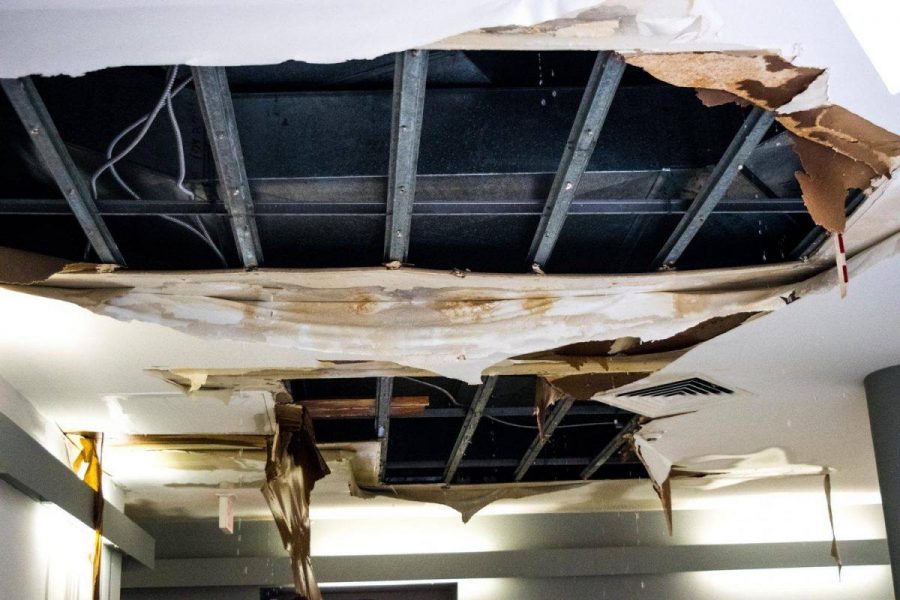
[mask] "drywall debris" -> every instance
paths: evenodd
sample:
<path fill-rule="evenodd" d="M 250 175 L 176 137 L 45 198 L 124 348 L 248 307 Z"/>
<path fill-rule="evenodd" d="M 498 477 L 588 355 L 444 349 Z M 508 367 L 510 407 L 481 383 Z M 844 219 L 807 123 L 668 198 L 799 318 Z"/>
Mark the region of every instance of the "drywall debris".
<path fill-rule="evenodd" d="M 639 432 L 630 437 L 634 452 L 650 476 L 653 488 L 660 500 L 665 519 L 668 534 L 673 536 L 673 523 L 670 474 L 672 465 L 654 450 L 650 447 L 648 438 L 643 437 Z"/>
<path fill-rule="evenodd" d="M 231 493 L 217 493 L 219 506 L 218 527 L 223 533 L 231 535 L 234 531 L 234 514 L 235 494 Z"/>
<path fill-rule="evenodd" d="M 887 176 L 900 166 L 900 136 L 875 125 L 842 107 L 834 105 L 826 105 L 807 110 L 781 115 L 778 120 L 792 133 L 828 147 L 856 161 L 864 163 L 878 176 Z"/>
<path fill-rule="evenodd" d="M 843 565 L 837 541 L 833 514 L 831 476 L 830 470 L 826 467 L 826 472 L 823 478 L 823 484 L 829 522 L 832 538 L 830 553 L 835 562 L 838 569 L 839 578 Z"/>
<path fill-rule="evenodd" d="M 566 394 L 544 378 L 538 378 L 536 382 L 534 408 L 534 412 L 540 437 L 544 438 L 544 425 L 548 410 L 558 401 L 566 397 Z"/>
<path fill-rule="evenodd" d="M 736 99 L 779 112 L 778 122 L 794 135 L 794 148 L 802 160 L 803 170 L 797 174 L 805 204 L 815 222 L 832 232 L 843 232 L 845 227 L 844 203 L 848 189 L 866 190 L 900 166 L 900 136 L 883 129 L 839 106 L 829 105 L 824 95 L 827 88 L 827 77 L 823 70 L 796 66 L 775 55 L 752 55 L 717 52 L 697 52 L 693 53 L 639 54 L 627 58 L 628 63 L 641 68 L 660 80 L 679 86 L 697 88 L 697 96 L 706 106 L 715 106 Z"/>
<path fill-rule="evenodd" d="M 800 158 L 803 169 L 795 174 L 800 185 L 805 206 L 816 223 L 831 232 L 843 232 L 846 224 L 845 201 L 849 190 L 854 189 L 866 190 L 876 173 L 866 164 L 836 152 L 824 145 L 793 136 L 793 148 Z"/>
<path fill-rule="evenodd" d="M 742 269 L 712 270 L 615 276 L 472 274 L 461 280 L 442 272 L 408 268 L 400 269 L 276 270 L 209 272 L 60 272 L 35 285 L 11 286 L 15 290 L 72 302 L 99 314 L 126 321 L 138 320 L 167 326 L 200 337 L 263 343 L 297 349 L 298 355 L 314 361 L 384 361 L 474 383 L 492 366 L 517 356 L 580 342 L 636 337 L 647 342 L 666 339 L 711 319 L 743 313 L 772 311 L 785 305 L 780 299 L 816 269 L 808 264 L 779 264 Z M 180 380 L 195 388 L 203 373 L 183 373 Z M 0 263 L 0 281 L 6 280 Z"/>
<path fill-rule="evenodd" d="M 519 499 L 576 488 L 589 484 L 585 482 L 569 483 L 552 483 L 454 485 L 449 487 L 438 484 L 374 487 L 357 486 L 352 493 L 359 498 L 381 496 L 411 501 L 441 504 L 456 510 L 464 523 L 468 522 L 472 517 L 489 504 L 501 500 Z"/>
<path fill-rule="evenodd" d="M 627 63 L 643 69 L 656 78 L 681 87 L 688 87 L 727 92 L 752 103 L 771 110 L 777 109 L 802 92 L 824 72 L 820 69 L 794 66 L 777 55 L 755 55 L 718 52 L 691 52 L 684 53 L 637 54 L 626 58 Z"/>
<path fill-rule="evenodd" d="M 696 88 L 696 95 L 703 105 L 709 107 L 714 107 L 732 103 L 744 105 L 748 103 L 739 97 L 727 91 L 703 88 Z"/>
<path fill-rule="evenodd" d="M 309 514 L 310 494 L 316 482 L 330 472 L 323 458 L 316 447 L 311 419 L 302 406 L 293 404 L 281 404 L 276 407 L 277 430 L 270 449 L 266 466 L 266 482 L 261 489 L 271 511 L 283 543 L 291 558 L 295 589 L 302 600 L 321 600 L 321 595 L 312 572 L 310 549 L 310 521 Z"/>
<path fill-rule="evenodd" d="M 44 280 L 56 273 L 62 272 L 70 266 L 69 261 L 10 248 L 0 248 L 0 269 L 2 269 L 2 281 L 11 284 L 27 285 Z"/>

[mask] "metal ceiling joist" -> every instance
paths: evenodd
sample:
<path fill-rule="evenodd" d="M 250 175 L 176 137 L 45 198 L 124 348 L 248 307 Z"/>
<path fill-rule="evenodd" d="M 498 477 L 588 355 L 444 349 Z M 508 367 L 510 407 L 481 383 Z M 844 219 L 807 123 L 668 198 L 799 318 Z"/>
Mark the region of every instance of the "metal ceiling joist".
<path fill-rule="evenodd" d="M 412 212 L 415 190 L 428 64 L 428 52 L 424 50 L 410 50 L 397 54 L 395 72 L 392 111 L 386 226 L 385 231 L 385 262 L 396 261 L 405 262 L 408 254 Z"/>
<path fill-rule="evenodd" d="M 71 210 L 100 260 L 107 263 L 113 263 L 124 266 L 125 262 L 121 252 L 101 217 L 94 202 L 88 185 L 75 165 L 48 112 L 33 82 L 28 78 L 0 80 L 1 85 L 34 144 L 41 160 L 62 192 Z"/>
<path fill-rule="evenodd" d="M 393 378 L 389 377 L 378 377 L 376 385 L 376 436 L 380 443 L 380 448 L 378 468 L 379 472 L 379 481 L 383 481 L 385 473 L 387 461 L 391 402 L 393 394 Z"/>
<path fill-rule="evenodd" d="M 582 177 L 587 168 L 625 68 L 625 61 L 621 55 L 610 52 L 599 52 L 593 67 L 555 178 L 529 252 L 529 262 L 540 267 L 546 264 L 558 239 Z"/>
<path fill-rule="evenodd" d="M 497 381 L 498 376 L 488 376 L 478 388 L 466 414 L 464 422 L 459 433 L 444 471 L 442 479 L 445 484 L 451 483 L 458 469 L 486 407 Z"/>
<path fill-rule="evenodd" d="M 413 208 L 413 215 L 434 216 L 531 216 L 541 214 L 543 202 L 520 198 L 512 200 L 495 200 L 477 196 L 477 190 L 473 190 L 469 195 L 417 201 Z M 254 204 L 255 214 L 261 216 L 278 216 L 301 215 L 318 217 L 333 216 L 385 215 L 385 203 L 374 198 L 357 198 L 341 195 L 333 198 L 311 201 L 280 198 L 274 199 L 258 198 Z M 684 214 L 690 206 L 690 200 L 657 198 L 627 198 L 581 198 L 572 203 L 568 213 L 582 215 L 673 215 Z M 129 199 L 100 199 L 96 203 L 100 216 L 123 216 L 180 215 L 221 216 L 227 213 L 227 209 L 219 203 L 154 200 L 139 202 Z M 808 214 L 801 197 L 771 199 L 724 199 L 713 209 L 716 214 L 763 215 L 768 214 Z M 70 210 L 63 199 L 0 198 L 0 215 L 70 215 Z"/>
<path fill-rule="evenodd" d="M 514 475 L 514 481 L 518 482 L 522 480 L 537 458 L 539 454 L 564 418 L 574 403 L 574 398 L 570 397 L 564 397 L 557 401 L 552 407 L 550 412 L 546 418 L 543 425 L 543 431 L 537 434 L 523 457 L 516 468 Z"/>
<path fill-rule="evenodd" d="M 219 194 L 229 214 L 238 253 L 245 268 L 257 268 L 263 261 L 262 249 L 254 215 L 254 208 L 245 168 L 230 90 L 225 70 L 220 67 L 193 67 L 192 71 L 198 99 L 219 180 Z"/>
<path fill-rule="evenodd" d="M 640 415 L 634 415 L 628 422 L 587 465 L 580 474 L 581 479 L 588 479 L 594 475 L 622 446 L 625 443 L 626 437 L 636 430 L 639 424 Z"/>
<path fill-rule="evenodd" d="M 0 478 L 28 496 L 42 502 L 51 502 L 90 528 L 94 529 L 95 492 L 72 471 L 7 416 L 0 414 Z M 108 501 L 104 501 L 103 514 L 103 536 L 124 552 L 145 566 L 153 568 L 155 558 L 155 540 Z"/>
<path fill-rule="evenodd" d="M 753 107 L 700 193 L 694 200 L 689 211 L 685 214 L 652 263 L 652 269 L 672 268 L 695 236 L 715 207 L 722 199 L 747 159 L 774 121 L 775 113 L 758 107 Z"/>

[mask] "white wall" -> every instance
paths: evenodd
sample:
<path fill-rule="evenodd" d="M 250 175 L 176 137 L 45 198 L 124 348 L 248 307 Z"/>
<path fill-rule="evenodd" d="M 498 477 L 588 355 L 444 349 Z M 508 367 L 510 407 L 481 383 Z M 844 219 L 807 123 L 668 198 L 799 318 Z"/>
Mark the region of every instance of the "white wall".
<path fill-rule="evenodd" d="M 90 600 L 92 591 L 92 568 L 93 530 L 52 504 L 35 501 L 4 481 L 0 481 L 0 599 L 45 600 Z M 31 404 L 6 382 L 0 378 L 0 411 L 38 441 L 52 454 L 62 461 L 66 460 L 64 439 L 58 429 L 37 413 Z M 102 597 L 106 600 L 118 600 L 121 571 L 121 557 L 117 551 L 105 547 L 102 561 L 101 584 Z M 121 500 L 121 493 L 114 486 L 110 486 L 115 499 Z"/>
<path fill-rule="evenodd" d="M 732 571 L 710 571 L 661 575 L 524 579 L 482 579 L 462 580 L 458 582 L 458 600 L 545 600 L 559 598 L 570 600 L 773 600 L 893 600 L 889 566 L 845 567 L 839 581 L 836 568 L 773 569 Z M 173 589 L 169 588 L 124 590 L 124 600 L 167 600 L 171 598 L 182 600 L 255 600 L 259 599 L 259 587 L 223 587 L 216 588 Z"/>

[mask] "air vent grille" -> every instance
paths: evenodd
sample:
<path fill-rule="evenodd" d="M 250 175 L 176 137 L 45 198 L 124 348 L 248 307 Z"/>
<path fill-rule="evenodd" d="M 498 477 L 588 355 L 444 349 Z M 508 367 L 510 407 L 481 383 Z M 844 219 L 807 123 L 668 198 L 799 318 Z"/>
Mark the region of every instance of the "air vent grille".
<path fill-rule="evenodd" d="M 683 396 L 704 396 L 734 394 L 733 390 L 721 386 L 700 378 L 690 378 L 650 387 L 624 392 L 616 395 L 620 397 L 660 397 Z"/>

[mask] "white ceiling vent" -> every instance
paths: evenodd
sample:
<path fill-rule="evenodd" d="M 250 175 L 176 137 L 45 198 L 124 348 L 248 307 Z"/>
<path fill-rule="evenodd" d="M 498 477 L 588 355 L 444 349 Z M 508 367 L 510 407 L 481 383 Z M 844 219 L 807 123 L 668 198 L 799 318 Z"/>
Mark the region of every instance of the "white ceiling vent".
<path fill-rule="evenodd" d="M 664 384 L 627 391 L 615 394 L 619 397 L 661 397 L 684 396 L 700 396 L 729 395 L 735 392 L 732 390 L 698 377 L 694 377 Z"/>

